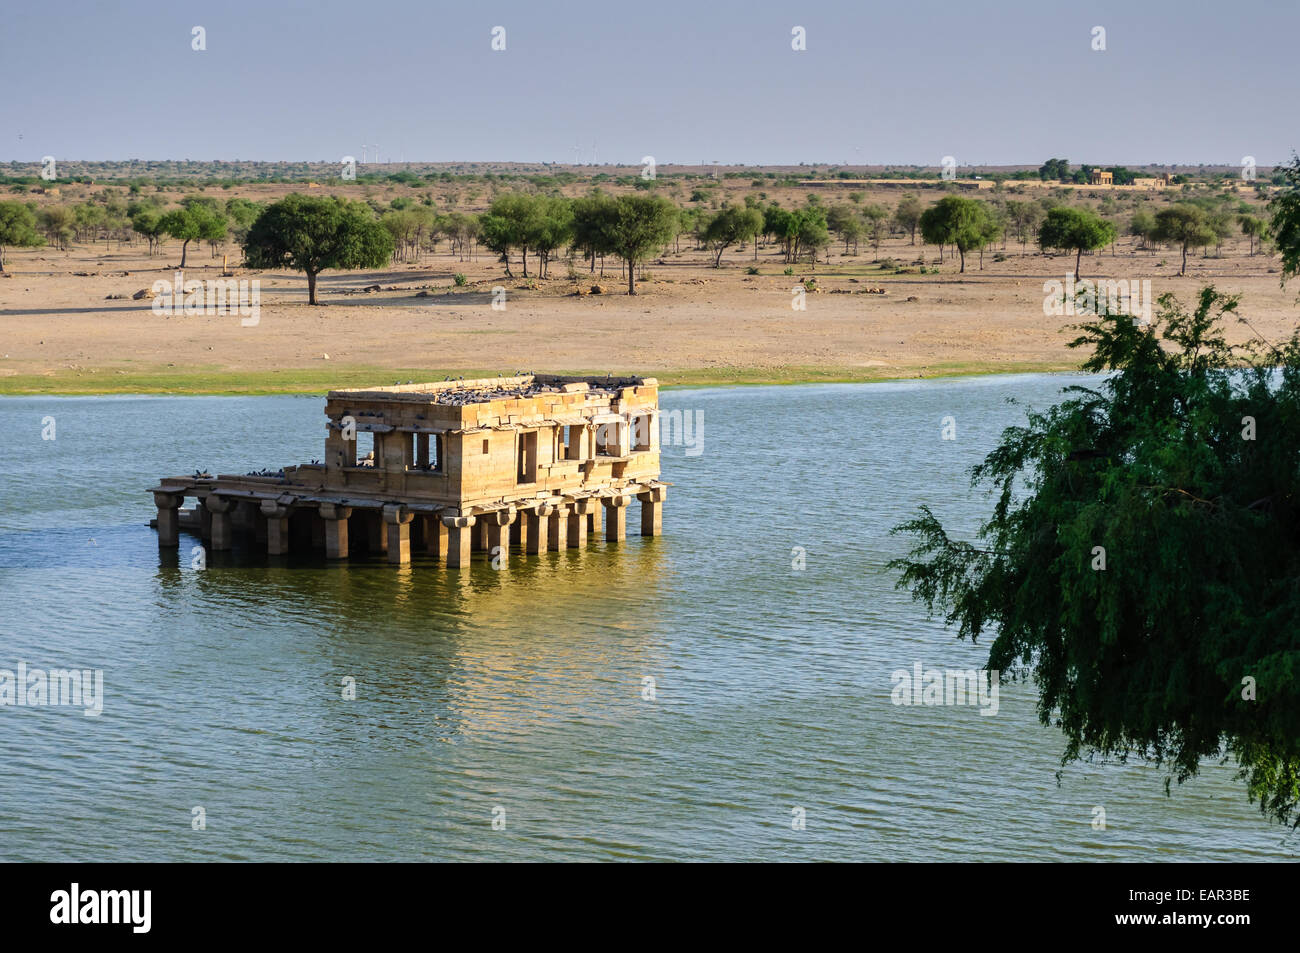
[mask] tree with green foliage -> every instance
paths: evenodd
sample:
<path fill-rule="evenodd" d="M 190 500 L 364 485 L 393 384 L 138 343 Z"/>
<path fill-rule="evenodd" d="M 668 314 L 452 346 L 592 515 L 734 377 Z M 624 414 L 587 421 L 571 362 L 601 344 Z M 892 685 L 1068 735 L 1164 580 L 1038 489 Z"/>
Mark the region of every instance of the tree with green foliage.
<path fill-rule="evenodd" d="M 1154 214 L 1144 209 L 1137 209 L 1130 218 L 1127 228 L 1127 233 L 1131 236 L 1138 238 L 1142 248 L 1150 248 L 1155 244 L 1156 223 Z"/>
<path fill-rule="evenodd" d="M 942 246 L 953 245 L 960 252 L 960 273 L 965 272 L 965 256 L 968 251 L 982 248 L 990 239 L 990 218 L 986 206 L 982 202 L 957 196 L 947 196 L 925 210 L 920 219 L 920 229 L 925 242 Z"/>
<path fill-rule="evenodd" d="M 1185 275 L 1188 247 L 1203 247 L 1215 241 L 1216 233 L 1203 209 L 1189 202 L 1178 202 L 1157 212 L 1155 216 L 1156 224 L 1154 240 L 1181 245 L 1182 261 L 1179 276 Z"/>
<path fill-rule="evenodd" d="M 1015 231 L 1017 239 L 1022 242 L 1022 252 L 1030 236 L 1035 233 L 1045 213 L 1043 207 L 1036 202 L 1017 200 L 1009 200 L 1006 204 L 1006 212 L 1010 222 Z"/>
<path fill-rule="evenodd" d="M 37 214 L 38 224 L 48 241 L 54 244 L 58 250 L 63 251 L 69 248 L 75 236 L 75 213 L 70 206 L 52 205 L 41 208 Z"/>
<path fill-rule="evenodd" d="M 1268 231 L 1282 258 L 1282 283 L 1300 272 L 1300 156 L 1293 155 L 1293 162 L 1281 171 L 1284 188 L 1269 204 L 1271 219 Z"/>
<path fill-rule="evenodd" d="M 573 245 L 590 259 L 590 272 L 595 273 L 597 256 L 602 258 L 602 275 L 604 255 L 612 253 L 612 241 L 613 225 L 617 217 L 617 203 L 611 196 L 598 190 L 589 195 L 573 200 Z"/>
<path fill-rule="evenodd" d="M 785 261 L 790 261 L 790 249 L 797 226 L 793 213 L 780 207 L 774 202 L 764 210 L 764 219 L 763 234 L 781 242 L 785 252 Z"/>
<path fill-rule="evenodd" d="M 1066 181 L 1070 176 L 1070 166 L 1068 160 L 1064 159 L 1053 158 L 1048 160 L 1040 167 L 1039 174 L 1040 179 L 1044 181 Z"/>
<path fill-rule="evenodd" d="M 877 259 L 879 258 L 880 245 L 887 233 L 889 221 L 889 213 L 885 207 L 877 203 L 869 203 L 862 208 L 861 215 L 863 232 L 872 243 Z"/>
<path fill-rule="evenodd" d="M 733 205 L 724 207 L 707 221 L 701 236 L 704 243 L 715 252 L 714 268 L 720 268 L 720 260 L 726 248 L 757 238 L 763 227 L 764 219 L 762 213 L 755 209 Z"/>
<path fill-rule="evenodd" d="M 574 214 L 572 204 L 569 199 L 559 196 L 539 198 L 538 203 L 538 213 L 533 231 L 530 237 L 530 243 L 538 257 L 538 277 L 546 277 L 549 270 L 549 262 L 555 250 L 566 246 L 573 238 Z"/>
<path fill-rule="evenodd" d="M 231 198 L 226 202 L 225 213 L 230 225 L 231 236 L 235 243 L 242 245 L 249 229 L 265 206 L 261 203 L 239 198 Z"/>
<path fill-rule="evenodd" d="M 541 229 L 543 211 L 538 197 L 527 193 L 509 192 L 501 195 L 493 200 L 487 212 L 481 217 L 482 243 L 503 257 L 507 276 L 510 276 L 509 253 L 511 249 L 519 249 L 522 255 L 523 277 L 527 278 L 527 255 L 532 242 Z"/>
<path fill-rule="evenodd" d="M 375 218 L 373 212 L 362 203 L 348 202 L 335 198 L 311 197 L 293 193 L 267 207 L 250 227 L 243 246 L 246 266 L 252 268 L 289 268 L 306 273 L 310 305 L 317 305 L 316 280 L 321 270 L 377 268 L 388 264 L 394 248 L 391 235 Z"/>
<path fill-rule="evenodd" d="M 902 196 L 894 212 L 893 221 L 900 231 L 904 231 L 910 233 L 910 245 L 916 245 L 916 234 L 923 208 L 921 201 L 915 194 L 907 193 Z"/>
<path fill-rule="evenodd" d="M 16 201 L 2 201 L 0 205 L 0 273 L 4 273 L 4 252 L 6 247 L 36 247 L 44 244 L 45 240 L 38 232 L 36 216 L 28 206 Z"/>
<path fill-rule="evenodd" d="M 1235 759 L 1249 797 L 1280 822 L 1296 821 L 1300 794 L 1300 517 L 1300 335 L 1283 346 L 1226 343 L 1222 326 L 1238 302 L 1209 287 L 1191 314 L 1170 294 L 1160 297 L 1157 320 L 1143 327 L 1127 315 L 1105 313 L 1086 325 L 1071 346 L 1089 346 L 1088 372 L 1115 372 L 1096 387 L 1067 387 L 1069 399 L 1004 431 L 1000 444 L 972 472 L 972 482 L 996 492 L 996 502 L 975 543 L 954 539 L 928 507 L 896 530 L 918 540 L 908 557 L 892 561 L 899 585 L 957 629 L 959 638 L 991 637 L 987 669 L 1017 677 L 1031 673 L 1040 691 L 1037 714 L 1066 734 L 1063 764 L 1086 757 L 1141 757 L 1169 769 L 1166 785 L 1196 776 L 1204 758 Z"/>
<path fill-rule="evenodd" d="M 1080 207 L 1059 206 L 1049 210 L 1039 230 L 1038 238 L 1040 246 L 1044 249 L 1075 250 L 1076 254 L 1075 277 L 1081 278 L 1080 270 L 1082 251 L 1101 248 L 1115 240 L 1116 232 L 1115 226 L 1088 209 Z"/>
<path fill-rule="evenodd" d="M 678 209 L 668 199 L 655 195 L 623 195 L 616 199 L 613 220 L 610 224 L 609 246 L 612 253 L 623 259 L 627 266 L 629 295 L 636 295 L 635 282 L 636 265 L 659 251 L 673 241 L 679 227 Z"/>
<path fill-rule="evenodd" d="M 802 254 L 808 254 L 814 270 L 818 252 L 830 244 L 830 234 L 827 226 L 825 209 L 816 204 L 797 211 L 793 213 L 792 224 L 793 228 L 790 261 L 797 262 Z"/>
<path fill-rule="evenodd" d="M 130 220 L 133 231 L 145 237 L 148 245 L 148 253 L 151 258 L 161 244 L 165 233 L 161 226 L 163 212 L 157 207 L 150 205 L 139 205 L 130 214 Z"/>
<path fill-rule="evenodd" d="M 1256 252 L 1256 245 L 1257 241 L 1261 243 L 1267 232 L 1267 222 L 1263 219 L 1254 215 L 1244 213 L 1237 216 L 1237 222 L 1242 233 L 1248 237 L 1249 245 L 1249 255 L 1254 256 Z"/>
<path fill-rule="evenodd" d="M 844 242 L 844 254 L 848 256 L 850 245 L 856 247 L 865 229 L 865 225 L 859 209 L 855 205 L 840 203 L 831 207 L 827 212 L 826 218 L 828 229 L 836 234 L 840 240 Z"/>
<path fill-rule="evenodd" d="M 214 200 L 189 197 L 181 207 L 164 213 L 158 221 L 158 228 L 164 233 L 182 242 L 182 258 L 179 267 L 183 269 L 186 265 L 187 248 L 190 241 L 219 241 L 224 239 L 227 233 L 227 222 L 223 212 L 217 208 Z"/>

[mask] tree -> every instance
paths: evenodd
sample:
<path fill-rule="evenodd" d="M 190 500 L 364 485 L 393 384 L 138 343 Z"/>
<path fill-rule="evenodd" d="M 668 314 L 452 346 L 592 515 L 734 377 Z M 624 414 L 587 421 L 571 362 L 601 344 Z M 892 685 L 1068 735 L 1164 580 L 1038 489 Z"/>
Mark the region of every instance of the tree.
<path fill-rule="evenodd" d="M 182 242 L 182 253 L 181 268 L 185 268 L 188 243 L 192 241 L 219 241 L 225 238 L 227 231 L 227 223 L 225 217 L 212 200 L 190 198 L 179 208 L 164 213 L 158 222 L 158 228 L 164 233 Z"/>
<path fill-rule="evenodd" d="M 860 210 L 853 205 L 841 203 L 831 207 L 828 211 L 826 218 L 828 229 L 836 234 L 844 243 L 844 254 L 848 256 L 850 244 L 855 248 L 864 231 L 864 223 L 860 215 Z"/>
<path fill-rule="evenodd" d="M 764 221 L 763 234 L 768 235 L 781 242 L 784 249 L 785 261 L 789 263 L 792 246 L 797 230 L 797 222 L 793 213 L 781 208 L 774 203 L 764 210 Z"/>
<path fill-rule="evenodd" d="M 1271 220 L 1269 230 L 1282 258 L 1282 283 L 1300 272 L 1300 156 L 1293 155 L 1293 162 L 1282 171 L 1285 187 L 1270 203 Z"/>
<path fill-rule="evenodd" d="M 715 251 L 715 268 L 719 268 L 721 256 L 727 247 L 756 238 L 763 228 L 764 216 L 755 209 L 736 206 L 726 206 L 709 220 L 703 231 L 702 240 Z"/>
<path fill-rule="evenodd" d="M 1075 276 L 1080 279 L 1081 252 L 1103 247 L 1116 239 L 1116 231 L 1114 225 L 1086 208 L 1061 206 L 1049 210 L 1039 230 L 1039 244 L 1044 249 L 1076 250 L 1076 261 Z"/>
<path fill-rule="evenodd" d="M 451 243 L 451 253 L 458 256 L 460 261 L 464 261 L 471 251 L 472 246 L 477 242 L 480 236 L 480 220 L 476 215 L 454 212 L 446 215 L 439 216 L 436 222 L 436 232 L 447 237 Z"/>
<path fill-rule="evenodd" d="M 628 295 L 635 295 L 635 265 L 661 250 L 673 240 L 679 226 L 678 210 L 670 201 L 660 196 L 640 195 L 624 195 L 617 198 L 609 235 L 610 251 L 626 261 L 628 273 Z"/>
<path fill-rule="evenodd" d="M 900 230 L 909 232 L 911 245 L 916 245 L 916 232 L 923 209 L 918 197 L 910 193 L 902 196 L 895 210 L 893 220 Z"/>
<path fill-rule="evenodd" d="M 1189 314 L 1172 295 L 1161 296 L 1156 321 L 1140 327 L 1127 315 L 1102 313 L 1071 345 L 1092 348 L 1085 370 L 1115 372 L 1095 388 L 1069 387 L 1067 400 L 1004 431 L 1000 444 L 972 471 L 972 481 L 997 493 L 976 544 L 952 538 L 929 508 L 895 530 L 918 540 L 908 557 L 891 561 L 900 585 L 970 640 L 991 636 L 988 670 L 1032 675 L 1039 688 L 1039 720 L 1059 725 L 1066 737 L 1062 764 L 1088 756 L 1149 758 L 1181 782 L 1196 775 L 1204 757 L 1234 758 L 1249 797 L 1280 822 L 1295 821 L 1300 794 L 1300 514 L 1300 476 L 1294 447 L 1300 446 L 1300 335 L 1281 348 L 1226 344 L 1221 325 L 1235 310 L 1237 299 L 1203 288 L 1195 312 Z"/>
<path fill-rule="evenodd" d="M 539 199 L 534 228 L 530 236 L 530 243 L 538 255 L 538 267 L 539 277 L 546 277 L 548 270 L 548 264 L 554 250 L 566 245 L 571 241 L 573 233 L 573 205 L 567 198 L 556 196 Z"/>
<path fill-rule="evenodd" d="M 818 251 L 829 245 L 830 237 L 824 209 L 818 206 L 810 206 L 794 213 L 792 222 L 794 227 L 791 260 L 798 261 L 799 256 L 805 252 L 809 253 L 814 269 Z"/>
<path fill-rule="evenodd" d="M 481 217 L 482 243 L 495 252 L 503 256 L 506 266 L 506 275 L 510 276 L 509 251 L 517 247 L 521 252 L 523 268 L 523 277 L 527 278 L 527 256 L 529 247 L 542 228 L 542 208 L 537 196 L 524 193 L 513 192 L 503 194 L 494 199 L 487 212 Z"/>
<path fill-rule="evenodd" d="M 160 210 L 152 206 L 142 206 L 136 208 L 131 214 L 130 220 L 133 230 L 147 239 L 149 256 L 153 256 L 165 233 L 161 227 L 161 222 L 163 214 Z"/>
<path fill-rule="evenodd" d="M 1156 212 L 1155 216 L 1156 226 L 1153 236 L 1157 241 L 1175 243 L 1181 245 L 1182 261 L 1179 276 L 1185 275 L 1188 248 L 1208 245 L 1216 239 L 1216 233 L 1209 222 L 1205 213 L 1199 206 L 1186 202 L 1180 202 Z"/>
<path fill-rule="evenodd" d="M 1146 248 L 1151 246 L 1155 243 L 1156 225 L 1155 217 L 1149 210 L 1139 209 L 1130 218 L 1127 230 L 1128 234 L 1139 239 L 1142 247 Z"/>
<path fill-rule="evenodd" d="M 316 278 L 325 269 L 378 268 L 388 263 L 394 248 L 390 233 L 375 220 L 372 210 L 360 203 L 348 202 L 333 198 L 310 197 L 295 193 L 267 207 L 249 229 L 244 245 L 245 264 L 251 268 L 290 268 L 304 272 L 307 276 L 310 305 L 317 305 Z"/>
<path fill-rule="evenodd" d="M 1017 239 L 1022 243 L 1022 252 L 1027 243 L 1029 236 L 1035 233 L 1045 214 L 1043 207 L 1036 202 L 1009 200 L 1006 204 L 1006 211 L 1010 221 L 1016 232 Z"/>
<path fill-rule="evenodd" d="M 924 242 L 941 245 L 953 244 L 960 252 L 960 272 L 965 273 L 965 252 L 983 247 L 989 239 L 988 225 L 989 217 L 985 206 L 981 202 L 956 196 L 946 196 L 926 210 L 920 218 L 920 227 Z"/>
<path fill-rule="evenodd" d="M 391 209 L 379 215 L 379 223 L 388 233 L 393 242 L 393 261 L 406 261 L 414 245 L 415 215 L 408 209 Z"/>
<path fill-rule="evenodd" d="M 864 205 L 861 212 L 864 233 L 871 240 L 877 258 L 879 258 L 880 245 L 885 236 L 889 219 L 889 214 L 883 206 L 875 203 Z"/>
<path fill-rule="evenodd" d="M 602 192 L 598 191 L 573 201 L 573 244 L 590 258 L 590 271 L 594 274 L 597 255 L 601 256 L 603 274 L 603 256 L 612 253 L 611 247 L 613 228 L 617 215 L 617 204 L 613 198 Z"/>
<path fill-rule="evenodd" d="M 1040 179 L 1044 181 L 1066 181 L 1070 176 L 1070 168 L 1068 160 L 1052 158 L 1048 160 L 1040 167 L 1039 174 Z"/>
<path fill-rule="evenodd" d="M 67 249 L 75 236 L 75 214 L 69 206 L 54 205 L 46 207 L 40 210 L 37 217 L 39 226 L 44 233 L 48 241 L 53 242 L 60 251 Z"/>
<path fill-rule="evenodd" d="M 225 213 L 230 225 L 231 236 L 236 243 L 242 245 L 249 229 L 264 208 L 264 204 L 240 198 L 231 198 L 226 202 Z"/>
<path fill-rule="evenodd" d="M 1257 239 L 1261 241 L 1267 232 L 1267 223 L 1261 218 L 1248 214 L 1239 214 L 1237 221 L 1242 233 L 1247 236 L 1249 241 L 1250 255 L 1255 255 L 1255 246 Z"/>
<path fill-rule="evenodd" d="M 44 244 L 44 238 L 38 233 L 36 217 L 30 208 L 21 203 L 12 201 L 0 202 L 0 273 L 4 273 L 4 251 L 6 247 L 34 247 Z"/>

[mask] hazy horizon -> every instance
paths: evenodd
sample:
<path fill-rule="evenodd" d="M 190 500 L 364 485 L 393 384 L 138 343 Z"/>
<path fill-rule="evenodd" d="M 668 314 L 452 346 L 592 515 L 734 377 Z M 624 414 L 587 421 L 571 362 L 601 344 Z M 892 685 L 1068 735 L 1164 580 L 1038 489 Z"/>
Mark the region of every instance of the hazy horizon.
<path fill-rule="evenodd" d="M 1103 165 L 1238 165 L 1246 155 L 1265 167 L 1288 162 L 1298 137 L 1280 122 L 1278 104 L 1294 100 L 1300 88 L 1287 45 L 1300 26 L 1300 7 L 1256 4 L 1250 17 L 1160 0 L 1136 9 L 1118 1 L 1049 10 L 1025 1 L 871 10 L 840 3 L 669 4 L 623 9 L 582 0 L 560 9 L 513 3 L 478 6 L 422 4 L 407 0 L 362 5 L 339 0 L 276 6 L 234 0 L 219 7 L 143 0 L 124 11 L 72 1 L 54 25 L 40 6 L 10 8 L 0 48 L 0 77 L 8 90 L 0 162 L 37 162 L 46 154 L 67 161 L 337 161 L 345 155 L 409 162 L 504 162 L 639 165 L 644 155 L 663 165 L 937 165 L 948 155 L 960 166 L 1036 164 L 1052 156 Z M 795 26 L 806 30 L 806 50 L 790 49 Z M 1105 27 L 1106 50 L 1092 50 L 1094 26 Z M 491 49 L 495 26 L 505 27 L 505 50 Z M 203 27 L 206 50 L 192 50 L 195 26 Z"/>

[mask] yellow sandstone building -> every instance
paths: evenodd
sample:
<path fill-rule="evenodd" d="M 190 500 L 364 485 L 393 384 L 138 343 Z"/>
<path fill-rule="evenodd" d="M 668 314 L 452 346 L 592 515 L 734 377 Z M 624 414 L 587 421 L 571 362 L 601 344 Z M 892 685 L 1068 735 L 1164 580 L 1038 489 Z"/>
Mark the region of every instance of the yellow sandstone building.
<path fill-rule="evenodd" d="M 277 473 L 166 478 L 153 490 L 160 547 L 178 547 L 181 527 L 194 530 L 215 551 L 231 549 L 235 532 L 244 532 L 276 556 L 297 548 L 319 548 L 329 559 L 347 559 L 356 541 L 370 554 L 384 553 L 391 564 L 407 564 L 414 544 L 451 567 L 468 567 L 475 549 L 505 560 L 514 544 L 530 554 L 583 546 L 589 532 L 602 532 L 610 543 L 625 539 L 627 509 L 634 499 L 640 503 L 641 535 L 660 535 L 667 485 L 659 481 L 658 382 L 652 378 L 608 378 L 528 375 L 329 392 L 324 462 L 290 466 Z M 186 497 L 197 501 L 191 510 L 181 509 Z"/>

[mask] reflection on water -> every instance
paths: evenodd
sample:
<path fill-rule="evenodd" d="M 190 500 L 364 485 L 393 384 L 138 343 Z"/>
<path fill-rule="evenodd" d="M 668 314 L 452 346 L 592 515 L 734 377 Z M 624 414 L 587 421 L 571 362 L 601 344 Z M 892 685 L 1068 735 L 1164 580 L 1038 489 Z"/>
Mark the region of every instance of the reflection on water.
<path fill-rule="evenodd" d="M 1166 800 L 1159 772 L 1138 765 L 1071 766 L 1056 783 L 1061 736 L 1035 722 L 1031 686 L 1003 686 L 999 715 L 988 719 L 972 708 L 893 707 L 890 673 L 919 661 L 928 667 L 982 668 L 984 647 L 967 645 L 922 616 L 882 567 L 907 544 L 886 531 L 926 501 L 949 523 L 970 532 L 987 502 L 969 490 L 965 471 L 1019 415 L 1007 395 L 1043 406 L 1068 379 L 1024 377 L 973 381 L 668 392 L 663 405 L 706 415 L 704 453 L 665 450 L 665 536 L 517 559 L 501 573 L 478 561 L 469 573 L 445 572 L 418 553 L 409 568 L 356 558 L 344 564 L 250 552 L 207 553 L 208 569 L 191 569 L 189 535 L 177 552 L 158 552 L 146 490 L 160 475 L 273 467 L 320 456 L 321 402 L 313 398 L 2 399 L 0 413 L 12 453 L 0 460 L 0 579 L 8 609 L 0 621 L 0 665 L 103 668 L 107 698 L 99 719 L 70 708 L 0 708 L 0 859 L 985 859 L 1283 859 L 1297 851 L 1246 802 L 1229 768 L 1216 766 Z M 940 441 L 940 418 L 956 416 L 958 440 Z M 40 440 L 43 416 L 56 416 L 58 440 Z M 193 807 L 205 808 L 207 830 L 191 830 Z M 1105 807 L 1107 830 L 1092 829 L 1093 807 Z M 791 829 L 793 808 L 807 812 L 807 830 Z M 492 829 L 493 808 L 505 809 L 506 829 Z"/>

